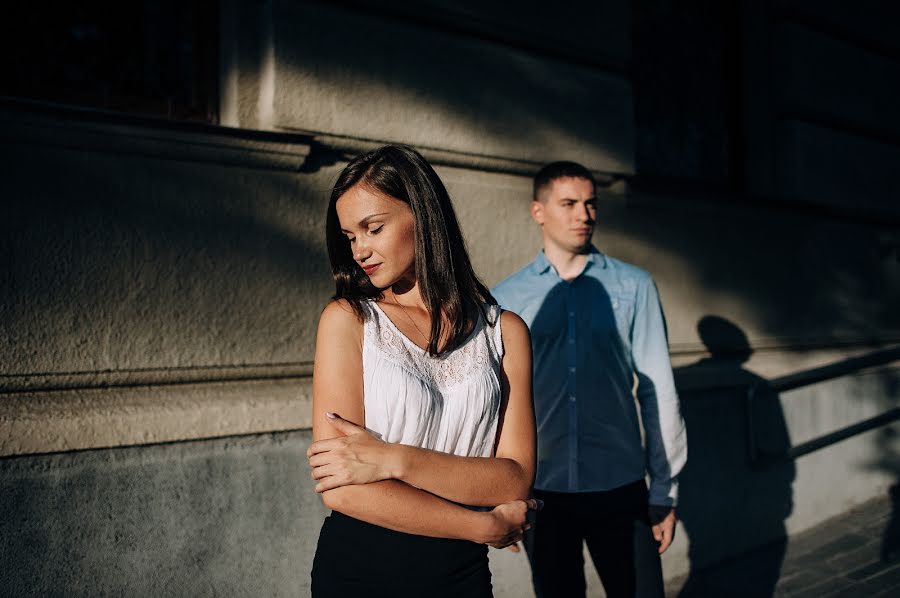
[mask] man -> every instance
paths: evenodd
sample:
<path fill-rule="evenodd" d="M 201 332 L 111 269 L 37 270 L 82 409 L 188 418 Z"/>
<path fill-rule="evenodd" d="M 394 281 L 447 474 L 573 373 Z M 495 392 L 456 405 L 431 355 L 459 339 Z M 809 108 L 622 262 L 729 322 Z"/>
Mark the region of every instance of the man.
<path fill-rule="evenodd" d="M 594 178 L 588 169 L 571 161 L 548 164 L 535 177 L 531 216 L 541 226 L 543 249 L 531 263 L 492 290 L 500 305 L 521 315 L 531 330 L 534 358 L 534 397 L 538 435 L 538 466 L 534 495 L 545 502 L 525 543 L 532 569 L 534 587 L 538 598 L 585 596 L 582 542 L 586 544 L 609 597 L 664 596 L 660 556 L 670 545 L 675 531 L 676 477 L 687 459 L 686 437 L 669 360 L 665 323 L 655 284 L 647 272 L 598 252 L 590 243 L 597 214 Z M 634 398 L 635 383 L 640 419 Z M 649 493 L 644 479 L 649 471 Z"/>

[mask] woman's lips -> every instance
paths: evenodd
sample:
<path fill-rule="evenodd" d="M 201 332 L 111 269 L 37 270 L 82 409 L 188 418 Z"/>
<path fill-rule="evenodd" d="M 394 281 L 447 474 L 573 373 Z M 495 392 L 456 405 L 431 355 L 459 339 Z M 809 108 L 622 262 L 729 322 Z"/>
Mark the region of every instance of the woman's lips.
<path fill-rule="evenodd" d="M 375 264 L 371 265 L 363 266 L 363 269 L 366 274 L 370 276 L 379 268 L 381 264 Z"/>

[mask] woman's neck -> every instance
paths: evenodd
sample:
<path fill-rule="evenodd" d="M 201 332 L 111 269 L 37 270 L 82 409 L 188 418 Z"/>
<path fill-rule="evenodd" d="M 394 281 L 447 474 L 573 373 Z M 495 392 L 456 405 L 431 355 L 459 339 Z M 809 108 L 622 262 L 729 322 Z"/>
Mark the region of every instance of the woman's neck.
<path fill-rule="evenodd" d="M 419 287 L 417 283 L 413 282 L 412 284 L 404 284 L 400 283 L 393 285 L 384 291 L 384 296 L 386 300 L 403 306 L 423 309 L 427 309 Z"/>

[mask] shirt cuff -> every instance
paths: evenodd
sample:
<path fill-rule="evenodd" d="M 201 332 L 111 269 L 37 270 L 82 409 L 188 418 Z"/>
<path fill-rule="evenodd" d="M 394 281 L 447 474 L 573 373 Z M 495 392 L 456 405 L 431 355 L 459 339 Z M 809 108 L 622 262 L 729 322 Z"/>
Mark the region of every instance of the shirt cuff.
<path fill-rule="evenodd" d="M 651 504 L 648 507 L 648 514 L 651 525 L 656 525 L 665 519 L 675 508 L 671 506 L 663 506 Z"/>
<path fill-rule="evenodd" d="M 655 480 L 651 479 L 649 490 L 648 503 L 651 505 L 661 506 L 671 508 L 675 507 L 677 503 L 678 489 L 678 479 L 675 477 L 664 480 Z"/>

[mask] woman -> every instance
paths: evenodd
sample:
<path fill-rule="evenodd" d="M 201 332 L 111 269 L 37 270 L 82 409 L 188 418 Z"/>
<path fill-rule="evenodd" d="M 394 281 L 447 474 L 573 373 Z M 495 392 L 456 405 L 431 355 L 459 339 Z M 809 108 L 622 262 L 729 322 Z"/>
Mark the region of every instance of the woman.
<path fill-rule="evenodd" d="M 502 311 L 473 272 L 449 197 L 437 174 L 416 151 L 402 146 L 387 146 L 356 158 L 344 169 L 334 187 L 328 207 L 326 237 L 336 288 L 335 299 L 324 309 L 319 322 L 313 384 L 313 442 L 307 455 L 325 505 L 333 510 L 321 530 L 312 573 L 312 592 L 315 597 L 360 595 L 409 596 L 491 596 L 486 545 L 514 548 L 526 528 L 525 513 L 538 505 L 528 497 L 535 470 L 535 434 L 531 393 L 531 350 L 527 327 L 517 315 Z M 477 510 L 462 505 L 495 508 Z"/>

